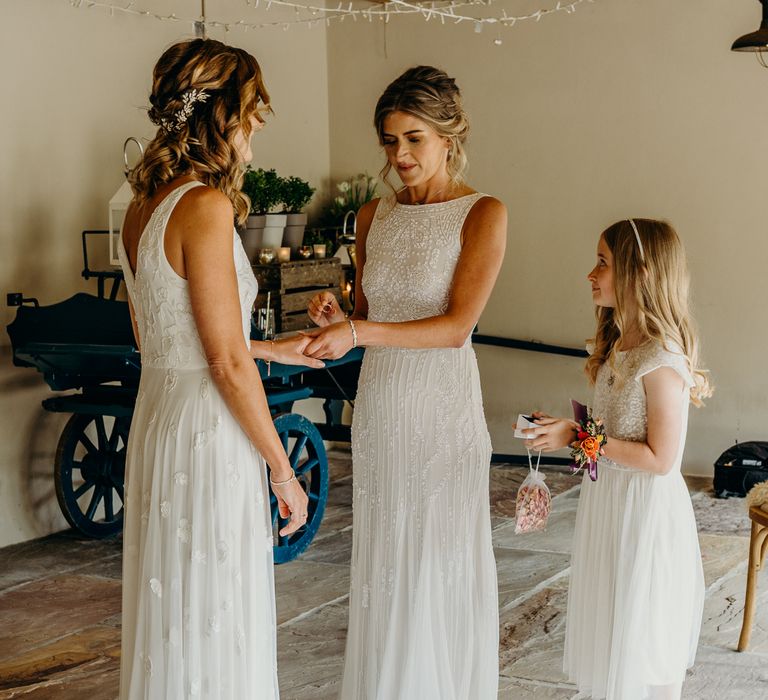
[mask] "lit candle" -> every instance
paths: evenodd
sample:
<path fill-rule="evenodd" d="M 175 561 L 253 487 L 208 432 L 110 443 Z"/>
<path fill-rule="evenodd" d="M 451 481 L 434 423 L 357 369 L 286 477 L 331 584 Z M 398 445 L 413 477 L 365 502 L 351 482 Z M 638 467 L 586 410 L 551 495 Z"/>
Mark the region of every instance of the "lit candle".
<path fill-rule="evenodd" d="M 291 248 L 289 247 L 280 247 L 278 250 L 278 262 L 289 262 L 290 258 Z"/>
<path fill-rule="evenodd" d="M 326 244 L 314 244 L 313 246 L 314 256 L 316 259 L 320 259 L 325 258 L 326 254 Z"/>
<path fill-rule="evenodd" d="M 345 312 L 349 312 L 352 309 L 350 301 L 350 296 L 351 286 L 349 282 L 347 282 L 344 289 L 342 291 L 342 307 Z"/>

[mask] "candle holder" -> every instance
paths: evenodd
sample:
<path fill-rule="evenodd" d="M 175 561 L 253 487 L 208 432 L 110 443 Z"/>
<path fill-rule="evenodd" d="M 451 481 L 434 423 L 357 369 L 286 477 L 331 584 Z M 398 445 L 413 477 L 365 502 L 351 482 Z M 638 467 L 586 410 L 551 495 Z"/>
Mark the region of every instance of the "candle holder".
<path fill-rule="evenodd" d="M 279 262 L 289 262 L 291 254 L 291 247 L 280 247 L 277 254 L 277 258 Z"/>
<path fill-rule="evenodd" d="M 326 244 L 315 244 L 311 247 L 313 248 L 314 257 L 317 259 L 322 259 L 326 257 Z"/>
<path fill-rule="evenodd" d="M 312 246 L 304 245 L 298 248 L 298 254 L 300 258 L 305 259 L 309 259 L 312 255 Z"/>
<path fill-rule="evenodd" d="M 268 264 L 272 263 L 275 259 L 276 255 L 274 249 L 270 248 L 264 248 L 259 250 L 258 260 L 260 264 Z"/>

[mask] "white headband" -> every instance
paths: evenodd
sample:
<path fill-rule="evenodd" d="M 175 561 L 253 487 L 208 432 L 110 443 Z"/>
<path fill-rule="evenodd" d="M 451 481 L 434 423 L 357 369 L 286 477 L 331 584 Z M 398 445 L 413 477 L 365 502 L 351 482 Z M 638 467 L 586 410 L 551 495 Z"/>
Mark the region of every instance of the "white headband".
<path fill-rule="evenodd" d="M 641 261 L 645 262 L 644 250 L 637 227 L 633 219 L 628 219 L 628 220 L 632 227 L 637 243 L 640 253 Z"/>

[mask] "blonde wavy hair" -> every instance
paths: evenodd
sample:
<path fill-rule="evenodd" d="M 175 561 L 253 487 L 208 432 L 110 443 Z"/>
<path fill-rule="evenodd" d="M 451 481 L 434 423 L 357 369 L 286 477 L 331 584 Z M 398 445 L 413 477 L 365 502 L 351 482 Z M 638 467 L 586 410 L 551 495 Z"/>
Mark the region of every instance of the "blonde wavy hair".
<path fill-rule="evenodd" d="M 464 146 L 469 130 L 468 118 L 462 106 L 461 93 L 454 79 L 438 68 L 427 66 L 419 66 L 407 70 L 388 86 L 377 102 L 374 117 L 374 124 L 380 145 L 384 146 L 384 122 L 387 116 L 396 111 L 407 113 L 425 122 L 441 137 L 447 137 L 450 141 L 447 164 L 448 175 L 455 184 L 463 182 L 468 162 Z M 392 168 L 388 161 L 379 173 L 384 182 Z"/>
<path fill-rule="evenodd" d="M 182 175 L 192 175 L 203 183 L 224 193 L 232 203 L 237 221 L 242 224 L 248 216 L 250 201 L 240 190 L 243 174 L 241 157 L 233 142 L 241 128 L 248 139 L 251 133 L 250 117 L 255 114 L 261 122 L 263 112 L 270 112 L 269 97 L 263 82 L 261 69 L 255 58 L 242 49 L 231 47 L 213 39 L 194 39 L 174 44 L 163 53 L 154 68 L 149 114 L 151 121 L 160 126 L 138 165 L 128 175 L 136 202 L 140 204 L 153 196 L 160 186 Z M 195 102 L 187 120 L 170 130 L 161 124 L 173 124 L 175 117 L 185 106 L 183 96 L 192 89 L 207 92 L 207 100 Z"/>
<path fill-rule="evenodd" d="M 598 370 L 606 361 L 613 366 L 614 354 L 623 334 L 629 330 L 628 324 L 635 321 L 644 337 L 660 342 L 667 351 L 683 353 L 694 381 L 690 394 L 692 403 L 702 406 L 702 401 L 713 393 L 706 371 L 699 367 L 699 354 L 697 334 L 689 307 L 689 275 L 683 245 L 674 229 L 666 222 L 648 219 L 634 219 L 642 247 L 642 254 L 629 219 L 617 222 L 605 230 L 602 236 L 613 256 L 613 278 L 616 303 L 614 308 L 596 307 L 597 327 L 595 337 L 589 341 L 593 349 L 586 363 L 585 371 L 591 382 L 595 382 Z M 628 309 L 636 306 L 638 318 L 628 318 Z"/>

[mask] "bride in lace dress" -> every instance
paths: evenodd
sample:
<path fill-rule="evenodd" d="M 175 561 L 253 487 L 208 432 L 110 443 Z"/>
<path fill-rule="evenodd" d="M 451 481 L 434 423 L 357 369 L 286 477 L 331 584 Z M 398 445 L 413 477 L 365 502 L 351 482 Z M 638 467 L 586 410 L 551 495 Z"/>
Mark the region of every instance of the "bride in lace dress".
<path fill-rule="evenodd" d="M 254 358 L 323 366 L 301 354 L 307 338 L 270 343 L 249 343 L 251 310 L 258 288 L 232 221 L 247 216 L 248 202 L 238 191 L 243 163 L 251 160 L 250 135 L 264 125 L 257 113 L 258 102 L 269 103 L 257 61 L 247 53 L 212 40 L 197 39 L 169 47 L 155 67 L 149 116 L 160 128 L 131 177 L 134 199 L 127 212 L 119 246 L 135 333 L 142 355 L 142 374 L 127 448 L 120 700 L 179 700 L 198 697 L 212 700 L 277 699 L 275 600 L 266 459 L 282 514 L 291 518 L 284 532 L 296 531 L 306 520 L 307 498 L 295 479 L 271 418 Z"/>
<path fill-rule="evenodd" d="M 406 186 L 395 195 L 365 204 L 358 215 L 356 300 L 354 314 L 346 320 L 332 294 L 320 294 L 310 303 L 310 315 L 320 327 L 305 352 L 319 358 L 335 358 L 357 344 L 366 346 L 353 419 L 354 517 L 349 623 L 341 698 L 352 700 L 496 700 L 498 683 L 498 618 L 496 571 L 491 540 L 488 481 L 491 447 L 483 411 L 479 377 L 470 336 L 490 294 L 503 259 L 506 235 L 506 209 L 498 200 L 474 191 L 460 178 L 466 162 L 463 148 L 468 126 L 455 82 L 439 69 L 420 66 L 405 72 L 387 88 L 376 106 L 375 125 L 388 160 L 384 175 L 393 168 Z"/>

